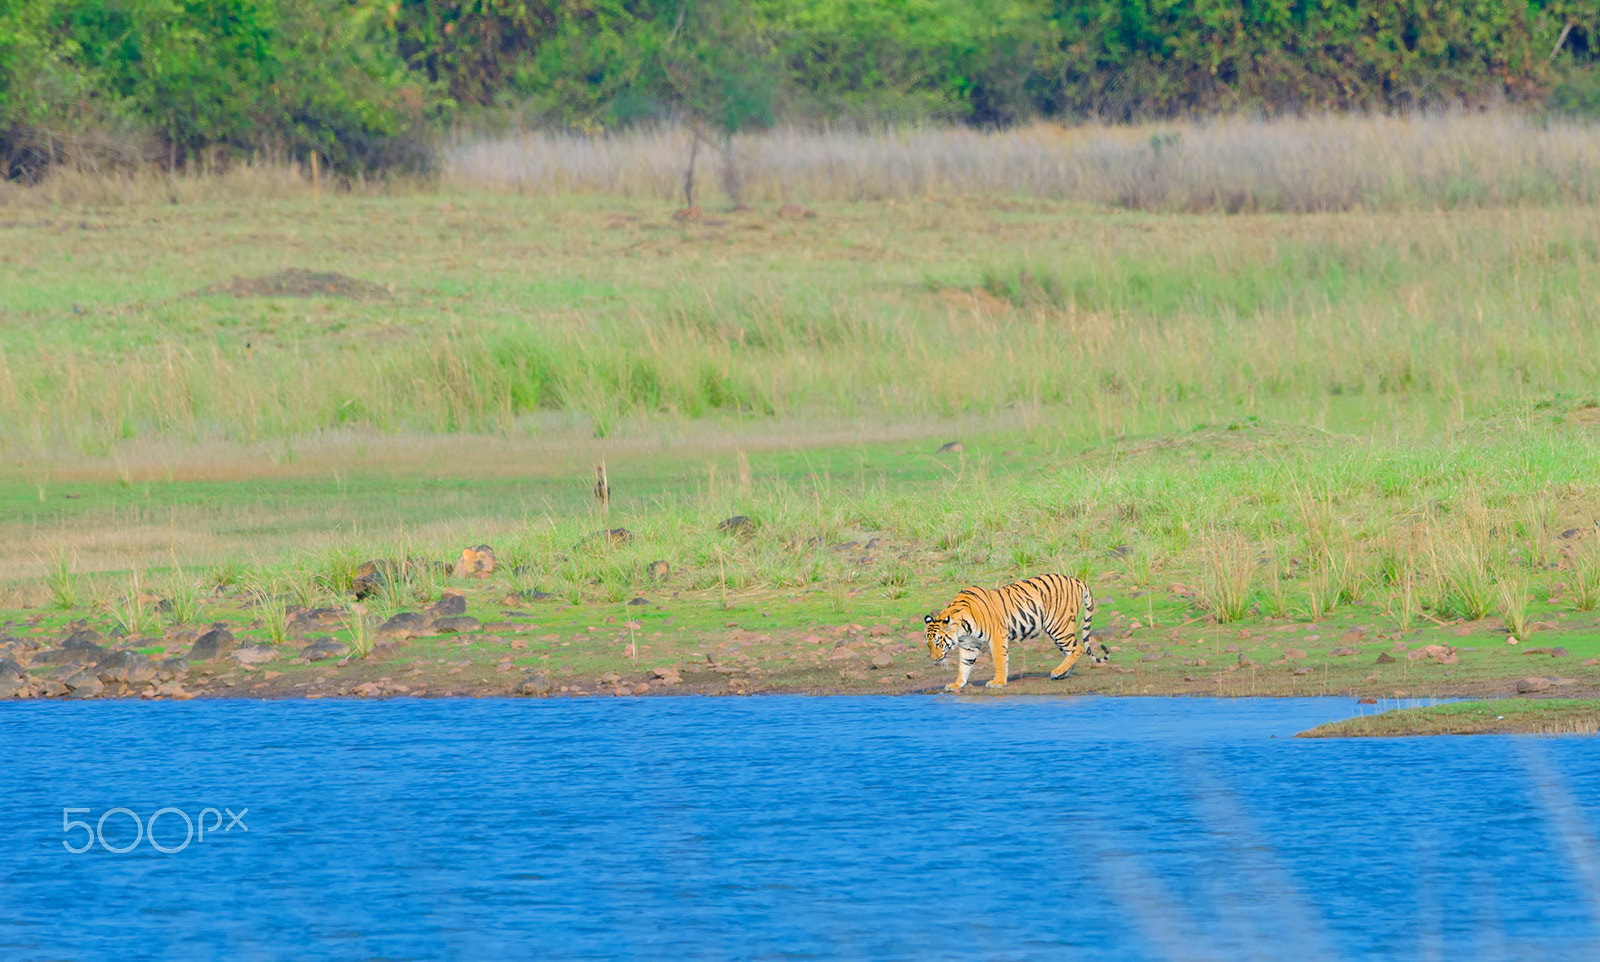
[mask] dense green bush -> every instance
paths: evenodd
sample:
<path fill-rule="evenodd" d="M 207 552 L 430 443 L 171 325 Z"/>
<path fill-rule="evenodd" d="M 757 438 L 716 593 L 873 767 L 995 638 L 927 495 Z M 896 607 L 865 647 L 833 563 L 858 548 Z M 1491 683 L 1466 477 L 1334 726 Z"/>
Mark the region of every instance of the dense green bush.
<path fill-rule="evenodd" d="M 1554 96 L 1555 109 L 1591 110 L 1595 29 L 1600 29 L 1599 0 L 806 0 L 0 0 L 0 161 L 11 178 L 72 154 L 179 161 L 213 150 L 318 153 L 346 169 L 424 165 L 425 131 L 453 118 L 500 116 L 591 130 L 671 117 L 688 120 L 714 136 L 783 116 L 798 119 L 944 119 L 999 126 L 1038 116 L 1124 118 L 1222 110 L 1386 109 Z"/>

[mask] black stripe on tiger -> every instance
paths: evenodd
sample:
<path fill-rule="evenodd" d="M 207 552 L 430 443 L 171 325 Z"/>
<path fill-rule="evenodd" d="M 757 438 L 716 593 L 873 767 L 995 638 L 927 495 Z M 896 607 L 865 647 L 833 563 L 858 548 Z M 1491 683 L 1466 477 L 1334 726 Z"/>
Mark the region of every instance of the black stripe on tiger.
<path fill-rule="evenodd" d="M 1050 639 L 1062 653 L 1063 661 L 1050 673 L 1053 679 L 1065 678 L 1084 653 L 1096 664 L 1105 663 L 1110 653 L 1102 643 L 1096 653 L 1090 639 L 1094 609 L 1093 593 L 1081 579 L 1051 573 L 994 589 L 967 587 L 937 615 L 924 616 L 929 654 L 941 665 L 953 648 L 961 651 L 957 680 L 945 688 L 955 692 L 965 688 L 978 655 L 986 648 L 993 654 L 995 674 L 986 687 L 1003 687 L 1007 681 L 1009 646 L 1041 635 Z"/>

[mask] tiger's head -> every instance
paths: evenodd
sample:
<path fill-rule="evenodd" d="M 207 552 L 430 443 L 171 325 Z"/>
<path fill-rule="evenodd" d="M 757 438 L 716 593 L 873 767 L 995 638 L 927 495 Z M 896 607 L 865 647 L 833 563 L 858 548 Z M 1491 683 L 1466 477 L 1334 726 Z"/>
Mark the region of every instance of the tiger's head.
<path fill-rule="evenodd" d="M 967 606 L 959 600 L 950 604 L 937 615 L 924 615 L 925 633 L 930 656 L 936 664 L 943 664 L 948 654 L 963 636 L 974 633 L 975 625 Z"/>

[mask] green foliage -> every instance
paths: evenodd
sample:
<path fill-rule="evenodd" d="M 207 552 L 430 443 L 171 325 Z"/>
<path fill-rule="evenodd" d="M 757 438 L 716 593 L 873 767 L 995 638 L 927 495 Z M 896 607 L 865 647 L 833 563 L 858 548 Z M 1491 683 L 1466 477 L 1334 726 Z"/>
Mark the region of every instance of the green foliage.
<path fill-rule="evenodd" d="M 860 0 L 255 0 L 8 0 L 0 6 L 0 157 L 10 178 L 65 159 L 84 160 L 84 132 L 93 131 L 97 159 L 178 161 L 213 151 L 317 153 L 343 169 L 425 166 L 425 132 L 469 109 L 514 107 L 519 119 L 591 131 L 668 118 L 685 120 L 714 139 L 786 116 L 801 118 L 958 119 L 993 127 L 1040 116 L 1126 118 L 1207 110 L 1360 109 L 1442 105 L 1491 97 L 1542 98 L 1560 113 L 1596 110 L 1591 26 L 1600 16 L 1597 0 L 1415 4 L 1383 0 L 1252 0 L 900 0 L 871 3 Z"/>

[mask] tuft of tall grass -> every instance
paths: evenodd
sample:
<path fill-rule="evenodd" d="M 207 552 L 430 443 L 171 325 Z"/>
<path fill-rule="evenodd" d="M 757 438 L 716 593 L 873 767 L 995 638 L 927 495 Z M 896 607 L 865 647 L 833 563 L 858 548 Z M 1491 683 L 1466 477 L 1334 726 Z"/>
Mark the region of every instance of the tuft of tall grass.
<path fill-rule="evenodd" d="M 1592 537 L 1579 544 L 1569 563 L 1572 604 L 1577 611 L 1590 611 L 1600 604 L 1600 543 Z"/>
<path fill-rule="evenodd" d="M 203 620 L 206 594 L 201 584 L 193 578 L 185 577 L 180 566 L 175 572 L 165 588 L 166 612 L 174 624 L 195 624 Z"/>
<path fill-rule="evenodd" d="M 1200 548 L 1201 577 L 1198 596 L 1202 606 L 1221 623 L 1237 621 L 1245 615 L 1249 608 L 1256 567 L 1256 560 L 1249 544 L 1237 536 L 1212 536 L 1203 539 Z"/>
<path fill-rule="evenodd" d="M 269 640 L 273 645 L 282 645 L 287 638 L 288 615 L 286 606 L 282 600 L 280 586 L 275 578 L 265 584 L 252 589 L 251 594 Z"/>
<path fill-rule="evenodd" d="M 1511 634 L 1520 638 L 1526 637 L 1528 622 L 1529 598 L 1529 577 L 1525 570 L 1517 567 L 1502 573 L 1495 586 L 1498 613 Z"/>
<path fill-rule="evenodd" d="M 65 555 L 58 555 L 53 561 L 45 580 L 52 606 L 61 610 L 71 610 L 77 606 L 79 598 L 77 586 L 70 564 Z"/>
<path fill-rule="evenodd" d="M 374 638 L 365 610 L 359 605 L 350 602 L 343 607 L 342 619 L 349 637 L 349 644 L 352 652 L 358 657 L 365 658 L 370 656 L 374 648 Z"/>
<path fill-rule="evenodd" d="M 136 569 L 131 573 L 126 590 L 114 594 L 109 602 L 110 613 L 128 637 L 140 636 L 159 627 L 159 614 L 155 612 L 145 593 L 141 573 Z"/>

